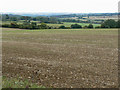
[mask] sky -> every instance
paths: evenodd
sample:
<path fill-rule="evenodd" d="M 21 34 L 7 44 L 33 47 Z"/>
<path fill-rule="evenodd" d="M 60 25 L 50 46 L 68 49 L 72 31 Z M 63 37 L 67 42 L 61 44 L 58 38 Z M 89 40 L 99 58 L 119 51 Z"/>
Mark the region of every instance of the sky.
<path fill-rule="evenodd" d="M 118 4 L 119 0 L 1 0 L 0 5 L 0 12 L 7 13 L 11 12 L 16 13 L 39 13 L 43 12 L 54 13 L 111 13 L 118 12 Z"/>

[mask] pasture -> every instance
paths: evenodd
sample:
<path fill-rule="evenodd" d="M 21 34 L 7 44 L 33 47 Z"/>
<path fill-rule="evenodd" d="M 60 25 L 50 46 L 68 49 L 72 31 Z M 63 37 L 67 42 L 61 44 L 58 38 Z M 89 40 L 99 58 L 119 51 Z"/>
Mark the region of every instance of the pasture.
<path fill-rule="evenodd" d="M 9 28 L 2 28 L 3 32 L 2 53 L 2 62 L 3 76 L 8 77 L 24 79 L 27 79 L 34 83 L 41 86 L 59 88 L 113 88 L 118 87 L 118 30 L 116 29 L 69 29 L 71 30 L 65 29 L 60 29 L 46 30 L 48 29 L 42 30 L 25 30 Z"/>
<path fill-rule="evenodd" d="M 62 25 L 66 26 L 64 27 L 69 27 L 73 24 L 77 24 L 76 23 L 66 22 L 62 23 L 64 24 L 46 24 L 49 26 L 58 27 Z M 88 23 L 77 23 L 78 24 L 82 26 L 82 27 L 87 26 L 90 24 Z M 101 25 L 99 24 L 92 24 L 94 27 L 99 26 Z"/>

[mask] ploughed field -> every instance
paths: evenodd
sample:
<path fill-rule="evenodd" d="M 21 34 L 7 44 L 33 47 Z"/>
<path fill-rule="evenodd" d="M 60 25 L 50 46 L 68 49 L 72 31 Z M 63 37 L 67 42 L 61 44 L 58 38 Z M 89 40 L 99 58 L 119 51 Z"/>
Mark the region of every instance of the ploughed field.
<path fill-rule="evenodd" d="M 51 87 L 58 88 L 62 87 L 69 88 L 96 88 L 94 87 L 100 88 L 105 87 L 105 88 L 109 87 L 114 88 L 114 87 L 118 87 L 118 30 L 116 29 L 82 29 L 76 29 L 64 30 L 60 29 L 52 30 L 26 30 L 7 28 L 3 28 L 3 33 L 2 54 L 2 62 L 3 66 L 2 68 L 3 72 L 3 76 L 24 79 L 22 80 L 27 79 L 33 82 L 46 87 Z"/>

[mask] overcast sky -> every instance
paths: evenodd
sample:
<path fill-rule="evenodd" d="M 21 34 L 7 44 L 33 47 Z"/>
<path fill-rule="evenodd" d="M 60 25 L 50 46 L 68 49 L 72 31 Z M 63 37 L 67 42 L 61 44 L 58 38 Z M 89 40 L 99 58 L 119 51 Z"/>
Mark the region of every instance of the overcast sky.
<path fill-rule="evenodd" d="M 58 13 L 59 11 L 59 13 L 63 12 L 74 13 L 103 13 L 114 12 L 118 12 L 118 1 L 120 0 L 1 0 L 0 5 L 0 12 L 6 12 L 4 13 L 9 12 L 21 13 L 25 12 L 28 13 L 32 13 L 36 12 L 34 13 L 45 12 L 53 12 Z"/>

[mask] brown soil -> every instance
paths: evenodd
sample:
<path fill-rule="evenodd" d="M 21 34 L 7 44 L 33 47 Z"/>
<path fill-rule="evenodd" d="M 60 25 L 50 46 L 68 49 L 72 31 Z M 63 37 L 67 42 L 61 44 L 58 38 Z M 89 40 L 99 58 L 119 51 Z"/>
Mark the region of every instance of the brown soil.
<path fill-rule="evenodd" d="M 73 31 L 66 31 L 68 30 L 60 31 L 49 31 L 29 31 L 25 32 L 21 31 L 18 32 L 15 30 L 8 31 L 8 29 L 3 29 L 3 46 L 2 50 L 3 66 L 3 74 L 4 76 L 13 77 L 18 77 L 24 79 L 26 78 L 30 80 L 46 87 L 63 88 L 102 88 L 102 87 L 106 88 L 111 87 L 111 88 L 118 87 L 118 59 L 117 38 L 117 30 L 97 30 L 93 31 L 95 30 L 87 31 L 91 33 L 87 33 L 86 31 L 79 30 L 75 32 Z M 90 32 L 95 32 L 93 33 Z"/>

